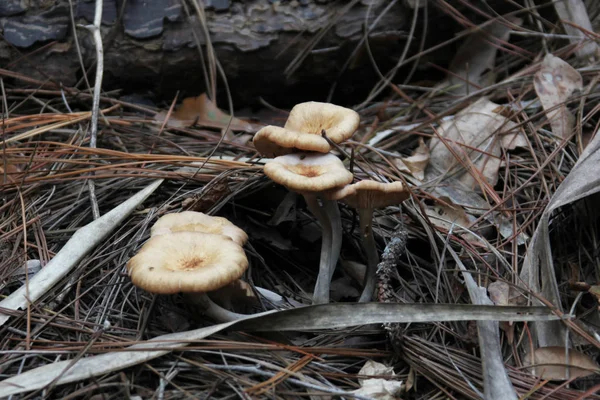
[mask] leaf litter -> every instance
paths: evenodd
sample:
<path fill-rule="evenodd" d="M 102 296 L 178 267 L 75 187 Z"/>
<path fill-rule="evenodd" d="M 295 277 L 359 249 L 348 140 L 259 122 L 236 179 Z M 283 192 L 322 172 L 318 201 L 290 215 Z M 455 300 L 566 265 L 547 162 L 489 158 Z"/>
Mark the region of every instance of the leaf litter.
<path fill-rule="evenodd" d="M 414 194 L 408 205 L 381 210 L 373 221 L 379 252 L 393 242 L 398 229 L 406 231 L 407 246 L 388 282 L 390 304 L 352 304 L 360 290 L 365 258 L 351 209 L 342 208 L 344 235 L 343 256 L 350 278 L 337 271 L 336 297 L 347 302 L 315 307 L 308 306 L 315 277 L 315 244 L 319 229 L 301 201 L 265 180 L 248 135 L 258 128 L 218 108 L 206 95 L 187 99 L 174 111 L 143 109 L 105 95 L 101 99 L 103 133 L 95 150 L 79 134 L 89 119 L 90 98 L 52 90 L 37 91 L 20 85 L 31 78 L 18 76 L 3 89 L 14 104 L 3 120 L 1 183 L 0 265 L 3 315 L 0 394 L 35 392 L 59 398 L 76 391 L 92 394 L 100 386 L 114 396 L 177 398 L 185 394 L 226 398 L 244 393 L 277 398 L 315 396 L 370 398 L 397 396 L 400 389 L 417 398 L 511 398 L 522 397 L 558 399 L 599 398 L 588 390 L 597 384 L 597 299 L 575 294 L 564 285 L 571 277 L 595 287 L 597 219 L 598 149 L 595 70 L 574 60 L 572 50 L 537 25 L 537 10 L 525 8 L 519 22 L 505 15 L 491 23 L 480 20 L 456 39 L 486 43 L 478 50 L 463 41 L 464 50 L 451 64 L 448 74 L 460 88 L 447 91 L 448 81 L 432 86 L 415 81 L 392 88 L 383 98 L 360 108 L 363 128 L 343 148 L 349 155 L 353 149 L 356 177 L 408 182 Z M 247 248 L 252 265 L 237 298 L 256 314 L 241 322 L 216 325 L 184 304 L 179 296 L 153 296 L 131 286 L 123 265 L 148 238 L 150 225 L 162 214 L 191 208 L 228 217 L 255 234 Z M 84 248 L 80 233 L 93 224 L 84 184 L 93 170 L 101 213 L 107 217 L 154 181 L 163 183 Z M 471 25 L 463 9 L 440 2 L 423 7 L 419 1 L 419 14 L 431 7 Z M 372 384 L 365 386 L 364 365 L 378 365 Z M 68 248 L 78 250 L 73 263 L 57 265 Z M 391 336 L 383 335 L 382 322 L 397 327 Z M 571 379 L 569 387 L 538 379 Z M 42 270 L 22 268 L 31 260 L 39 260 Z M 579 148 L 571 138 L 589 139 L 589 145 Z M 69 112 L 63 101 L 86 111 Z M 45 102 L 52 103 L 54 111 L 38 108 Z M 546 364 L 561 364 L 554 373 Z M 36 283 L 50 274 L 49 284 Z M 154 129 L 146 129 L 149 113 Z M 529 362 L 533 348 L 535 371 Z"/>

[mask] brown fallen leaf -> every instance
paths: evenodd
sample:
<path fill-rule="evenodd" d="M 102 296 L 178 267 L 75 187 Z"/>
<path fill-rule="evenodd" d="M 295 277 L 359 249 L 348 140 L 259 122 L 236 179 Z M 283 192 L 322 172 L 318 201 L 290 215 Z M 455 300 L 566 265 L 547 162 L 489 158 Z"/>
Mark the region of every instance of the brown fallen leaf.
<path fill-rule="evenodd" d="M 540 69 L 534 76 L 534 88 L 542 104 L 543 108 L 550 123 L 552 131 L 555 135 L 562 138 L 566 138 L 571 134 L 574 124 L 574 118 L 570 111 L 566 107 L 565 103 L 574 92 L 582 89 L 582 78 L 578 71 L 561 59 L 550 54 L 545 56 Z"/>
<path fill-rule="evenodd" d="M 469 218 L 463 208 L 455 204 L 447 197 L 440 197 L 441 202 L 435 204 L 435 205 L 426 207 L 426 213 L 434 224 L 439 227 L 449 230 L 453 224 L 466 228 L 470 226 Z"/>
<path fill-rule="evenodd" d="M 502 281 L 496 281 L 488 284 L 488 290 L 490 298 L 495 305 L 501 305 L 505 306 L 509 305 L 514 306 L 522 306 L 527 304 L 527 300 L 519 290 L 514 286 Z"/>
<path fill-rule="evenodd" d="M 463 207 L 452 202 L 450 198 L 441 196 L 437 203 L 432 206 L 426 206 L 425 211 L 430 220 L 436 227 L 441 228 L 445 231 L 449 231 L 452 227 L 454 233 L 459 235 L 472 242 L 480 243 L 480 240 L 475 236 L 459 228 L 469 228 L 471 224 L 471 220 L 463 208 Z"/>
<path fill-rule="evenodd" d="M 419 138 L 419 145 L 413 152 L 411 156 L 404 158 L 399 158 L 394 160 L 394 163 L 399 170 L 411 173 L 415 178 L 422 181 L 424 179 L 425 175 L 424 171 L 428 164 L 430 159 L 430 152 L 428 147 L 425 143 L 422 138 Z"/>
<path fill-rule="evenodd" d="M 556 380 L 565 380 L 573 378 L 578 378 L 600 373 L 598 365 L 587 355 L 572 349 L 568 350 L 568 364 L 565 355 L 565 347 L 552 346 L 550 347 L 542 347 L 535 350 L 533 362 L 528 369 L 532 374 L 543 379 Z M 531 356 L 527 356 L 524 361 L 531 363 Z"/>
<path fill-rule="evenodd" d="M 8 182 L 14 182 L 18 180 L 21 170 L 17 165 L 7 163 L 5 164 L 0 161 L 0 181 L 4 181 L 5 177 Z"/>
<path fill-rule="evenodd" d="M 491 186 L 496 185 L 498 178 L 498 173 L 501 162 L 501 147 L 509 148 L 522 147 L 526 146 L 526 140 L 517 129 L 516 124 L 495 111 L 503 108 L 485 98 L 481 99 L 460 112 L 451 120 L 442 122 L 438 130 L 439 137 L 435 136 L 430 143 L 430 160 L 429 165 L 436 171 L 438 175 L 446 173 L 462 182 L 468 188 L 477 188 L 479 184 L 475 177 L 480 173 Z M 473 172 L 469 173 L 464 169 L 463 164 Z M 440 138 L 444 138 L 445 144 Z"/>
<path fill-rule="evenodd" d="M 505 282 L 501 281 L 496 281 L 489 284 L 487 289 L 488 291 L 490 300 L 496 305 L 502 306 L 515 305 L 524 305 L 528 302 L 523 294 L 519 292 L 519 290 Z M 505 332 L 508 342 L 512 344 L 514 341 L 514 325 L 512 322 L 504 321 L 500 321 L 499 324 L 500 328 Z"/>
<path fill-rule="evenodd" d="M 193 97 L 185 98 L 182 103 L 171 115 L 167 123 L 168 127 L 188 127 L 193 125 L 197 125 L 222 129 L 228 126 L 230 130 L 235 131 L 255 132 L 259 127 L 234 117 L 233 120 L 229 115 L 218 108 L 208 97 L 205 93 L 197 97 Z M 154 117 L 156 121 L 163 122 L 167 115 L 168 111 L 164 110 L 159 113 Z"/>

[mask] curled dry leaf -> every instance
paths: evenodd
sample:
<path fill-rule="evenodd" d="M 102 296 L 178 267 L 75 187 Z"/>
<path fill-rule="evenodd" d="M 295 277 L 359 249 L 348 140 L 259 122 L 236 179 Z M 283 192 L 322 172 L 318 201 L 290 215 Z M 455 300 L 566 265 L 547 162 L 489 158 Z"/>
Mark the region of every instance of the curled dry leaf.
<path fill-rule="evenodd" d="M 398 380 L 394 380 L 395 374 L 392 367 L 387 367 L 383 364 L 370 360 L 368 360 L 359 372 L 359 375 L 374 376 L 391 378 L 392 379 L 374 378 L 359 379 L 359 382 L 362 387 L 352 392 L 355 394 L 371 398 L 375 400 L 393 400 L 399 398 L 397 397 L 404 389 L 403 381 Z"/>
<path fill-rule="evenodd" d="M 531 356 L 527 356 L 525 360 L 531 367 L 527 368 L 532 374 L 543 379 L 558 380 L 565 380 L 573 378 L 578 378 L 600 373 L 598 365 L 587 355 L 572 349 L 568 350 L 568 360 L 565 356 L 565 348 L 556 346 L 538 348 L 534 352 L 534 359 L 532 364 Z"/>
<path fill-rule="evenodd" d="M 451 227 L 455 233 L 461 232 L 456 227 L 467 228 L 472 224 L 469 217 L 462 207 L 452 202 L 452 200 L 446 197 L 440 197 L 438 202 L 432 206 L 426 206 L 425 209 L 426 213 L 430 220 L 436 227 L 441 228 L 445 231 L 450 231 Z M 466 236 L 470 240 L 476 241 L 479 240 L 472 235 L 467 233 Z"/>
<path fill-rule="evenodd" d="M 258 127 L 234 117 L 233 120 L 229 115 L 218 108 L 208 97 L 205 93 L 197 97 L 193 97 L 185 98 L 182 103 L 171 115 L 167 123 L 168 127 L 187 127 L 195 124 L 209 127 L 222 129 L 228 126 L 230 130 L 237 131 L 254 132 Z M 162 123 L 169 112 L 165 110 L 158 113 L 155 117 L 156 120 Z"/>
<path fill-rule="evenodd" d="M 555 271 L 553 250 L 550 241 L 550 217 L 552 213 L 562 207 L 600 192 L 600 136 L 596 135 L 583 152 L 570 172 L 558 188 L 550 200 L 543 213 L 529 244 L 521 270 L 520 277 L 530 290 L 544 298 L 560 310 L 563 303 L 557 280 Z M 535 326 L 536 338 L 541 347 L 565 345 L 565 325 L 560 323 L 536 322 Z M 539 304 L 535 296 L 532 300 L 534 304 Z"/>
<path fill-rule="evenodd" d="M 404 158 L 399 158 L 394 160 L 394 163 L 399 170 L 411 173 L 415 178 L 422 181 L 425 176 L 424 172 L 430 160 L 430 152 L 428 147 L 425 143 L 422 138 L 419 138 L 419 146 L 414 151 L 411 156 Z"/>
<path fill-rule="evenodd" d="M 505 282 L 501 281 L 491 282 L 488 288 L 490 298 L 495 305 L 526 305 L 527 301 L 523 294 L 519 292 L 519 290 L 513 286 Z"/>
<path fill-rule="evenodd" d="M 550 54 L 545 56 L 540 69 L 534 76 L 534 88 L 541 102 L 554 134 L 561 138 L 567 138 L 571 133 L 574 123 L 574 117 L 567 108 L 565 103 L 574 92 L 582 89 L 582 78 L 578 71 L 561 59 Z"/>
<path fill-rule="evenodd" d="M 476 188 L 479 184 L 476 178 L 479 174 L 492 186 L 496 184 L 498 179 L 498 171 L 501 164 L 501 150 L 504 146 L 511 148 L 525 146 L 527 142 L 514 123 L 495 111 L 503 109 L 498 105 L 485 98 L 482 98 L 459 113 L 451 120 L 444 121 L 438 129 L 439 137 L 434 137 L 430 143 L 430 166 L 439 174 L 445 173 L 454 176 L 468 188 Z"/>
<path fill-rule="evenodd" d="M 19 174 L 21 173 L 21 169 L 16 165 L 5 162 L 0 162 L 0 181 L 5 182 L 16 182 L 19 178 Z"/>

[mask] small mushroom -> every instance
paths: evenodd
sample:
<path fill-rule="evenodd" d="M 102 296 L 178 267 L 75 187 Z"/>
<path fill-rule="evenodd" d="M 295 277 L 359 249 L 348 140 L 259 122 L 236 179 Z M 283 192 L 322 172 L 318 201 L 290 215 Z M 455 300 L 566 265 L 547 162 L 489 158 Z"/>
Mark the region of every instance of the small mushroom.
<path fill-rule="evenodd" d="M 315 135 L 294 131 L 280 127 L 268 125 L 258 131 L 254 137 L 253 142 L 256 149 L 262 154 L 268 156 L 279 156 L 295 152 L 299 150 L 323 153 L 329 152 L 330 146 L 326 139 L 319 135 Z"/>
<path fill-rule="evenodd" d="M 269 156 L 278 156 L 299 151 L 312 151 L 322 153 L 327 153 L 332 149 L 329 143 L 322 135 L 322 131 L 326 132 L 328 138 L 335 143 L 340 143 L 350 138 L 357 129 L 360 121 L 359 114 L 350 109 L 328 103 L 311 102 L 297 104 L 291 111 L 284 127 L 267 126 L 258 131 L 254 138 L 254 145 L 260 153 Z"/>
<path fill-rule="evenodd" d="M 370 302 L 375 286 L 375 275 L 377 266 L 379 262 L 379 257 L 373 235 L 372 226 L 373 209 L 399 204 L 409 197 L 410 193 L 402 182 L 384 183 L 368 180 L 363 180 L 328 193 L 329 200 L 339 200 L 344 202 L 357 210 L 359 215 L 361 236 L 367 257 L 367 268 L 364 280 L 364 288 L 358 302 Z"/>
<path fill-rule="evenodd" d="M 315 135 L 321 135 L 322 131 L 325 130 L 329 139 L 335 143 L 340 143 L 350 138 L 358 128 L 360 122 L 360 118 L 358 113 L 350 109 L 332 104 L 328 103 L 312 102 L 306 102 L 295 105 L 289 115 L 284 128 L 295 131 L 304 132 Z"/>
<path fill-rule="evenodd" d="M 248 266 L 248 261 L 243 249 L 228 237 L 216 234 L 192 232 L 175 232 L 170 234 L 153 236 L 145 243 L 137 254 L 128 261 L 127 268 L 133 284 L 149 292 L 161 294 L 172 294 L 180 292 L 194 294 L 196 304 L 201 304 L 205 314 L 214 319 L 222 322 L 235 320 L 246 316 L 226 310 L 210 300 L 206 293 L 220 288 L 240 278 Z"/>
<path fill-rule="evenodd" d="M 264 173 L 275 182 L 286 186 L 289 190 L 301 193 L 304 197 L 308 207 L 318 220 L 322 227 L 323 232 L 319 272 L 314 292 L 313 303 L 318 304 L 328 303 L 330 283 L 340 253 L 342 234 L 341 219 L 337 203 L 324 197 L 326 192 L 352 182 L 353 176 L 344 166 L 340 159 L 331 154 L 295 153 L 277 157 L 265 164 Z M 319 198 L 324 206 L 319 206 Z"/>
<path fill-rule="evenodd" d="M 166 214 L 158 219 L 151 229 L 151 236 L 170 234 L 174 232 L 196 232 L 217 234 L 227 236 L 240 246 L 242 246 L 247 242 L 248 238 L 246 233 L 227 219 L 222 217 L 210 216 L 200 212 L 188 211 Z"/>

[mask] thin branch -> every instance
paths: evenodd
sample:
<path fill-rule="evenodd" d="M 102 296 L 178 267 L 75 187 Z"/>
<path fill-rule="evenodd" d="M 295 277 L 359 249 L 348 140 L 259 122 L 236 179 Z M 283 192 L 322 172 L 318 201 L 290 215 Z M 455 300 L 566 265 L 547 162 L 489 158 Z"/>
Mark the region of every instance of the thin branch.
<path fill-rule="evenodd" d="M 90 148 L 96 148 L 97 144 L 97 126 L 99 111 L 100 96 L 103 76 L 103 46 L 100 27 L 101 27 L 103 4 L 103 0 L 96 0 L 95 16 L 93 25 L 81 26 L 91 32 L 94 42 L 96 50 L 96 72 L 93 96 L 90 138 Z M 100 216 L 100 213 L 95 192 L 95 186 L 93 178 L 88 180 L 89 195 L 92 208 L 93 218 L 97 220 Z"/>

